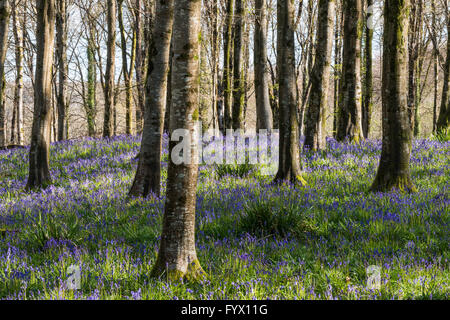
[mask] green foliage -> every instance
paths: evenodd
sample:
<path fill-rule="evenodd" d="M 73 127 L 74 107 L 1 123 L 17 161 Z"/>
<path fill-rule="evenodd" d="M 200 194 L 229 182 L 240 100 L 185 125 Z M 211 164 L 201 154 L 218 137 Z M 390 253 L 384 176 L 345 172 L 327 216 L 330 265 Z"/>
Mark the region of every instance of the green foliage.
<path fill-rule="evenodd" d="M 441 142 L 441 143 L 450 141 L 450 128 L 446 128 L 448 129 L 441 130 L 441 131 L 434 134 L 432 134 L 431 139 L 434 140 Z"/>
<path fill-rule="evenodd" d="M 215 172 L 217 176 L 218 179 L 222 178 L 228 175 L 236 177 L 241 178 L 247 177 L 249 175 L 256 169 L 256 165 L 251 164 L 247 162 L 243 164 L 229 164 L 215 165 Z"/>
<path fill-rule="evenodd" d="M 285 237 L 291 235 L 298 237 L 300 237 L 306 232 L 316 230 L 313 222 L 309 219 L 293 204 L 286 205 L 280 201 L 273 200 L 261 201 L 251 202 L 247 203 L 243 213 L 241 213 L 239 224 L 239 230 L 245 232 L 258 236 L 269 236 L 273 235 L 279 237 Z"/>
<path fill-rule="evenodd" d="M 39 212 L 38 220 L 34 223 L 26 227 L 22 235 L 23 240 L 25 240 L 33 246 L 41 248 L 45 246 L 48 241 L 52 239 L 57 240 L 64 240 L 72 242 L 74 244 L 80 243 L 84 239 L 85 235 L 82 229 L 82 227 L 76 213 L 71 212 L 58 217 L 50 213 L 43 215 Z"/>

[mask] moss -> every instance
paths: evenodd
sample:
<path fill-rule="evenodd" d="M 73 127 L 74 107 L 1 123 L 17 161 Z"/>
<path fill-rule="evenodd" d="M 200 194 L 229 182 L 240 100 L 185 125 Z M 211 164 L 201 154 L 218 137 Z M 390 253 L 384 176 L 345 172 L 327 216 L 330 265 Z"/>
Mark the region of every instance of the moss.
<path fill-rule="evenodd" d="M 190 282 L 198 282 L 206 278 L 206 274 L 200 264 L 199 260 L 197 259 L 190 263 L 185 273 L 179 270 L 168 270 L 160 266 L 163 265 L 158 262 L 159 258 L 156 263 L 151 272 L 150 277 L 154 278 L 163 279 L 165 278 L 167 282 L 181 282 L 185 281 Z"/>

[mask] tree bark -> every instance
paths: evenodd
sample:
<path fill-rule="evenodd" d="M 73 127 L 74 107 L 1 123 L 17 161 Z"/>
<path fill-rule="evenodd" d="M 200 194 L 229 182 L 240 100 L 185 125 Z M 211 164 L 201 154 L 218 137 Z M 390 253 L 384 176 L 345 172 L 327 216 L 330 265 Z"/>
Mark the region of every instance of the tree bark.
<path fill-rule="evenodd" d="M 51 86 L 52 70 L 54 48 L 55 18 L 55 0 L 38 0 L 36 4 L 37 13 L 36 36 L 37 49 L 35 79 L 34 111 L 30 150 L 29 155 L 29 174 L 26 189 L 31 189 L 45 186 L 51 183 L 51 179 L 49 167 L 49 151 L 51 135 L 52 105 L 52 90 Z"/>
<path fill-rule="evenodd" d="M 373 58 L 372 60 L 373 52 L 373 26 L 369 24 L 373 16 L 373 0 L 367 0 L 367 8 L 365 30 L 365 69 L 364 84 L 362 110 L 362 125 L 363 135 L 365 139 L 369 138 L 370 129 L 372 113 L 373 101 Z"/>
<path fill-rule="evenodd" d="M 267 61 L 268 57 L 267 52 L 267 5 L 266 0 L 255 0 L 255 23 L 254 46 L 254 72 L 255 92 L 256 102 L 257 124 L 257 130 L 265 129 L 270 130 L 273 128 L 273 118 L 270 104 L 269 89 L 268 84 L 269 86 L 270 76 Z"/>
<path fill-rule="evenodd" d="M 223 70 L 223 88 L 224 95 L 223 99 L 224 107 L 224 129 L 232 129 L 232 119 L 233 81 L 233 27 L 234 5 L 235 0 L 227 0 L 226 13 L 226 18 L 224 28 L 224 57 L 223 61 L 224 65 Z"/>
<path fill-rule="evenodd" d="M 56 50 L 58 71 L 58 79 L 57 102 L 58 118 L 57 135 L 58 141 L 60 141 L 68 139 L 68 122 L 67 116 L 68 106 L 66 96 L 68 66 L 67 61 L 67 0 L 61 0 L 57 2 L 56 17 L 56 40 L 57 46 Z"/>
<path fill-rule="evenodd" d="M 324 133 L 322 132 L 324 113 L 328 105 L 328 92 L 330 73 L 331 58 L 333 41 L 333 32 L 335 9 L 335 5 L 334 0 L 319 0 L 319 13 L 317 33 L 316 56 L 315 63 L 311 75 L 311 89 L 308 108 L 306 112 L 305 135 L 304 150 L 322 150 L 325 146 L 325 140 Z"/>
<path fill-rule="evenodd" d="M 279 160 L 279 168 L 274 181 L 278 183 L 287 182 L 305 184 L 305 182 L 301 176 L 302 172 L 299 154 L 299 143 L 296 98 L 295 65 L 294 17 L 294 1 L 277 0 L 277 21 L 278 25 L 277 34 L 277 63 L 278 69 L 280 125 Z"/>
<path fill-rule="evenodd" d="M 17 143 L 21 146 L 24 142 L 23 133 L 23 49 L 25 45 L 24 41 L 23 32 L 23 17 L 21 20 L 21 13 L 18 6 L 16 2 L 18 0 L 14 0 L 12 3 L 12 9 L 13 29 L 15 45 L 15 56 L 16 76 L 14 92 L 14 105 L 17 135 L 15 135 L 17 138 Z"/>
<path fill-rule="evenodd" d="M 116 0 L 107 0 L 107 28 L 108 32 L 107 49 L 107 61 L 105 77 L 105 88 L 104 92 L 105 98 L 104 121 L 103 128 L 103 137 L 111 137 L 113 134 L 114 127 L 113 129 L 114 93 L 115 81 L 114 77 L 115 65 L 115 50 L 116 28 Z"/>
<path fill-rule="evenodd" d="M 407 70 L 408 62 L 408 40 L 409 10 L 410 4 L 409 0 L 386 0 L 384 10 L 383 72 L 382 87 L 382 120 L 383 142 L 380 162 L 377 174 L 372 187 L 372 191 L 389 191 L 393 189 L 398 189 L 402 191 L 415 191 L 410 175 L 410 155 L 412 147 L 412 134 L 409 117 L 407 96 L 408 88 Z"/>
<path fill-rule="evenodd" d="M 436 128 L 438 133 L 443 132 L 448 129 L 449 125 L 450 117 L 450 60 L 450 14 L 447 14 L 447 53 L 446 62 L 444 68 L 444 73 L 443 84 L 441 105 L 438 119 Z"/>
<path fill-rule="evenodd" d="M 234 58 L 233 67 L 233 94 L 232 115 L 233 129 L 243 129 L 245 94 L 245 80 L 243 66 L 243 47 L 244 19 L 244 14 L 245 0 L 235 0 L 234 30 L 234 49 L 233 60 Z"/>
<path fill-rule="evenodd" d="M 158 277 L 163 275 L 170 281 L 178 281 L 184 278 L 188 280 L 198 280 L 204 276 L 204 272 L 201 267 L 197 257 L 195 245 L 195 211 L 198 168 L 197 159 L 197 139 L 193 138 L 190 142 L 191 152 L 188 163 L 177 165 L 169 160 L 167 188 L 167 193 L 160 246 L 157 259 L 152 271 L 152 275 Z M 195 122 L 198 118 L 198 90 L 199 72 L 198 57 L 200 41 L 199 36 L 201 29 L 201 1 L 179 0 L 175 2 L 174 17 L 174 35 L 173 48 L 172 107 L 170 123 L 170 131 L 180 128 L 187 129 L 191 137 L 195 137 Z M 169 145 L 170 155 L 177 142 L 171 141 Z"/>
<path fill-rule="evenodd" d="M 129 192 L 130 196 L 147 196 L 151 191 L 160 196 L 161 168 L 162 138 L 164 127 L 164 118 L 166 106 L 167 83 L 168 79 L 170 47 L 172 32 L 174 1 L 172 0 L 156 1 L 156 19 L 152 37 L 153 41 L 149 47 L 149 60 L 146 91 L 146 105 L 144 125 L 141 147 L 138 166 L 133 184 Z"/>
<path fill-rule="evenodd" d="M 0 82 L 1 80 L 0 87 L 0 146 L 5 146 L 6 142 L 5 111 L 5 64 L 6 56 L 8 45 L 8 37 L 10 14 L 11 12 L 9 2 L 8 0 L 0 0 Z"/>
<path fill-rule="evenodd" d="M 347 139 L 350 142 L 359 143 L 362 138 L 361 111 L 361 78 L 360 74 L 361 56 L 362 17 L 362 5 L 361 0 L 349 0 L 343 2 L 344 10 L 344 35 L 342 77 L 340 97 L 340 103 L 338 116 L 337 141 L 343 141 Z"/>
<path fill-rule="evenodd" d="M 118 19 L 121 39 L 122 59 L 122 72 L 124 77 L 126 97 L 125 99 L 126 119 L 126 134 L 132 134 L 133 130 L 132 103 L 132 80 L 135 61 L 136 43 L 136 31 L 133 30 L 133 33 L 131 51 L 130 66 L 128 69 L 127 46 L 126 36 L 123 18 L 123 0 L 119 0 L 118 5 Z"/>

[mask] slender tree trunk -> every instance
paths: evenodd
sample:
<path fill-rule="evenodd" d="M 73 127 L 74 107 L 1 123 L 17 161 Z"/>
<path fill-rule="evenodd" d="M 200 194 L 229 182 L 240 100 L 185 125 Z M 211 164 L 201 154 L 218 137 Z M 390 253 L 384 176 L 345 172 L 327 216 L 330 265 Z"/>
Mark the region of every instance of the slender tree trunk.
<path fill-rule="evenodd" d="M 134 12 L 135 22 L 134 26 L 136 37 L 136 58 L 135 69 L 137 86 L 137 96 L 138 104 L 135 111 L 136 115 L 136 129 L 137 133 L 141 133 L 143 129 L 143 121 L 145 106 L 145 97 L 144 74 L 144 67 L 143 69 L 144 56 L 142 52 L 143 48 L 142 39 L 142 12 L 141 14 L 142 6 L 142 0 L 135 0 L 135 14 Z"/>
<path fill-rule="evenodd" d="M 0 0 L 0 78 L 1 82 L 0 87 L 0 147 L 6 145 L 6 137 L 5 116 L 6 112 L 5 111 L 5 65 L 6 56 L 8 45 L 8 35 L 10 15 L 11 12 L 9 2 L 8 0 Z"/>
<path fill-rule="evenodd" d="M 232 115 L 233 85 L 233 24 L 234 6 L 235 0 L 227 0 L 226 14 L 226 18 L 224 28 L 224 57 L 223 61 L 224 65 L 223 69 L 224 105 L 224 125 L 225 129 L 232 129 Z"/>
<path fill-rule="evenodd" d="M 105 98 L 104 123 L 103 126 L 103 137 L 112 137 L 114 128 L 113 125 L 114 118 L 113 114 L 114 110 L 114 93 L 115 81 L 114 77 L 115 65 L 115 50 L 116 28 L 116 0 L 107 0 L 107 27 L 108 31 L 107 50 L 107 61 L 105 79 L 105 88 L 104 92 Z"/>
<path fill-rule="evenodd" d="M 315 64 L 311 73 L 311 92 L 309 98 L 309 105 L 306 112 L 305 137 L 304 148 L 308 150 L 322 150 L 325 146 L 325 138 L 322 129 L 322 120 L 328 104 L 328 92 L 330 73 L 331 58 L 333 41 L 333 31 L 335 11 L 335 5 L 334 0 L 319 0 L 319 13 L 317 33 L 316 55 Z"/>
<path fill-rule="evenodd" d="M 372 187 L 372 191 L 389 191 L 394 188 L 405 191 L 415 191 L 410 175 L 410 155 L 412 147 L 412 135 L 408 110 L 407 94 L 408 90 L 407 68 L 408 64 L 408 40 L 409 10 L 410 4 L 409 0 L 386 0 L 384 11 L 383 75 L 382 86 L 382 107 L 383 141 L 380 163 L 376 177 Z"/>
<path fill-rule="evenodd" d="M 339 113 L 339 103 L 340 91 L 342 79 L 342 37 L 343 29 L 342 25 L 343 19 L 343 10 L 341 1 L 337 1 L 341 5 L 337 6 L 336 14 L 335 37 L 335 64 L 334 95 L 334 101 L 333 124 L 333 138 L 337 136 L 338 119 Z"/>
<path fill-rule="evenodd" d="M 361 56 L 362 17 L 362 5 L 361 0 L 348 0 L 343 2 L 344 8 L 344 35 L 342 77 L 340 97 L 340 104 L 338 116 L 337 141 L 343 141 L 347 139 L 350 142 L 359 143 L 362 138 L 361 111 L 361 78 L 360 74 Z"/>
<path fill-rule="evenodd" d="M 243 48 L 244 18 L 244 14 L 245 0 L 235 0 L 234 30 L 234 52 L 233 56 L 234 60 L 233 67 L 233 96 L 232 113 L 233 129 L 243 129 L 243 123 L 245 96 L 245 91 L 244 82 L 245 82 L 243 66 Z"/>
<path fill-rule="evenodd" d="M 408 49 L 409 55 L 409 63 L 408 68 L 409 72 L 408 83 L 408 111 L 411 127 L 416 136 L 418 133 L 418 128 L 415 128 L 416 123 L 418 126 L 418 119 L 415 117 L 418 113 L 420 97 L 417 96 L 420 94 L 420 64 L 421 64 L 419 55 L 421 38 L 421 33 L 423 22 L 423 4 L 422 0 L 411 0 L 410 28 L 409 29 L 409 45 Z"/>
<path fill-rule="evenodd" d="M 38 187 L 44 187 L 51 183 L 51 179 L 49 167 L 49 151 L 51 135 L 52 105 L 52 89 L 51 84 L 54 47 L 55 19 L 55 0 L 38 0 L 36 4 L 37 14 L 36 34 L 37 52 L 36 61 L 35 84 L 34 107 L 33 121 L 29 159 L 29 174 L 26 188 L 30 189 Z"/>
<path fill-rule="evenodd" d="M 165 275 L 168 280 L 178 281 L 183 278 L 190 280 L 198 280 L 204 277 L 204 272 L 201 267 L 197 257 L 195 245 L 195 213 L 198 167 L 197 161 L 198 153 L 197 139 L 193 138 L 188 145 L 191 152 L 188 158 L 188 163 L 176 165 L 173 161 L 169 161 L 167 186 L 167 193 L 160 246 L 157 260 L 152 271 L 153 276 Z M 173 64 L 172 91 L 173 101 L 170 125 L 170 132 L 182 127 L 187 130 L 190 137 L 195 137 L 195 122 L 198 118 L 198 89 L 199 67 L 197 59 L 200 44 L 199 35 L 201 28 L 201 1 L 179 0 L 175 2 L 174 33 L 173 49 L 174 55 Z M 176 144 L 176 141 L 170 141 L 169 148 L 171 154 Z"/>
<path fill-rule="evenodd" d="M 220 51 L 219 38 L 219 24 L 218 20 L 219 16 L 219 11 L 218 0 L 212 0 L 212 21 L 211 25 L 212 31 L 212 43 L 211 54 L 213 63 L 212 64 L 212 75 L 211 73 L 212 81 L 212 98 L 213 128 L 215 129 L 217 124 L 219 124 L 218 95 L 219 90 L 218 86 L 219 70 L 219 55 Z"/>
<path fill-rule="evenodd" d="M 66 124 L 67 120 L 67 112 L 68 106 L 66 100 L 67 74 L 68 70 L 67 57 L 67 0 L 57 1 L 56 16 L 56 51 L 58 71 L 58 85 L 56 97 L 57 101 L 58 118 L 57 135 L 58 141 L 66 140 L 69 136 L 67 131 L 68 127 Z"/>
<path fill-rule="evenodd" d="M 24 41 L 23 30 L 23 17 L 21 20 L 21 13 L 17 4 L 18 0 L 14 0 L 12 3 L 12 9 L 13 29 L 15 45 L 15 56 L 16 76 L 14 92 L 14 110 L 16 110 L 16 120 L 17 142 L 21 146 L 24 142 L 23 133 L 23 49 L 25 45 Z"/>
<path fill-rule="evenodd" d="M 86 110 L 88 133 L 89 136 L 95 136 L 95 129 L 96 107 L 96 95 L 97 77 L 95 57 L 95 46 L 94 42 L 93 35 L 90 34 L 88 41 L 87 54 L 88 63 L 87 78 L 87 96 L 85 106 L 86 104 Z"/>
<path fill-rule="evenodd" d="M 373 15 L 373 0 L 367 0 L 367 4 L 365 30 L 365 65 L 364 88 L 363 93 L 362 116 L 362 125 L 363 135 L 365 139 L 368 139 L 370 130 L 373 102 L 373 61 L 372 57 L 373 45 L 373 27 L 372 23 Z"/>
<path fill-rule="evenodd" d="M 435 0 L 431 0 L 432 20 L 432 35 L 433 41 L 433 70 L 434 74 L 433 81 L 433 122 L 432 131 L 434 135 L 436 132 L 437 116 L 438 94 L 438 58 L 439 50 L 436 45 L 437 43 L 437 37 L 436 14 L 436 7 Z"/>
<path fill-rule="evenodd" d="M 295 183 L 306 184 L 301 176 L 302 171 L 299 154 L 299 145 L 296 96 L 295 71 L 295 52 L 294 29 L 294 6 L 293 1 L 277 0 L 277 21 L 278 25 L 277 34 L 277 62 L 278 70 L 280 123 L 279 162 L 279 167 L 275 178 L 275 182 L 280 183 L 284 181 Z"/>
<path fill-rule="evenodd" d="M 162 137 L 164 126 L 164 118 L 166 106 L 167 82 L 168 78 L 170 46 L 172 33 L 174 2 L 173 0 L 156 1 L 156 19 L 152 37 L 153 41 L 149 48 L 149 61 L 147 79 L 146 105 L 144 127 L 138 166 L 133 184 L 129 193 L 132 196 L 147 196 L 151 191 L 160 196 L 161 168 Z"/>
<path fill-rule="evenodd" d="M 273 118 L 270 103 L 269 91 L 268 84 L 269 86 L 270 76 L 267 61 L 268 58 L 267 53 L 267 5 L 266 0 L 255 0 L 255 23 L 254 46 L 254 70 L 255 92 L 256 102 L 257 124 L 257 130 L 264 129 L 271 130 L 273 126 Z"/>
<path fill-rule="evenodd" d="M 128 68 L 127 47 L 126 35 L 125 30 L 123 18 L 123 0 L 119 0 L 118 5 L 118 20 L 120 32 L 121 39 L 122 59 L 122 72 L 124 77 L 126 97 L 125 101 L 126 113 L 126 134 L 132 134 L 133 129 L 132 104 L 132 80 L 135 61 L 136 41 L 136 32 L 137 31 L 133 30 L 132 44 L 131 51 L 130 68 Z"/>
<path fill-rule="evenodd" d="M 444 73 L 443 84 L 441 105 L 439 115 L 437 122 L 437 133 L 443 132 L 448 129 L 450 118 L 450 90 L 449 92 L 450 86 L 450 15 L 447 13 L 447 37 L 448 35 L 447 44 L 447 53 L 446 62 L 444 68 Z"/>

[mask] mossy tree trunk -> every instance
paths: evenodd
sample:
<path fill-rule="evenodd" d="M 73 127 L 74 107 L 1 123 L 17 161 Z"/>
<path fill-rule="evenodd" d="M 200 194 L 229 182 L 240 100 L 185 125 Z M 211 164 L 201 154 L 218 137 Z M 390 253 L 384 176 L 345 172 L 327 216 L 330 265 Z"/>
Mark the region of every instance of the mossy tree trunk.
<path fill-rule="evenodd" d="M 129 193 L 132 196 L 147 196 L 151 191 L 160 196 L 161 168 L 162 139 L 164 127 L 164 120 L 167 98 L 167 84 L 168 80 L 170 47 L 172 35 L 174 0 L 162 0 L 156 2 L 156 16 L 155 24 L 153 29 L 152 42 L 149 47 L 149 54 L 146 90 L 145 118 L 138 166 L 132 187 Z"/>
<path fill-rule="evenodd" d="M 37 14 L 36 32 L 37 54 L 36 58 L 35 79 L 34 109 L 29 160 L 29 174 L 26 189 L 31 189 L 45 186 L 51 183 L 51 177 L 49 167 L 49 153 L 51 136 L 52 106 L 52 89 L 51 85 L 54 47 L 55 25 L 55 0 L 38 0 L 36 4 Z"/>
<path fill-rule="evenodd" d="M 274 181 L 278 183 L 287 182 L 306 184 L 301 176 L 302 172 L 299 153 L 299 144 L 297 115 L 296 96 L 295 69 L 294 13 L 294 0 L 277 0 L 277 57 L 279 92 L 279 121 L 280 131 L 279 154 L 279 167 Z"/>
<path fill-rule="evenodd" d="M 87 50 L 88 69 L 87 72 L 87 95 L 85 105 L 86 116 L 87 120 L 88 134 L 90 137 L 95 136 L 95 129 L 96 107 L 96 95 L 97 77 L 95 55 L 95 44 L 93 35 L 91 30 L 89 36 Z"/>
<path fill-rule="evenodd" d="M 255 91 L 256 103 L 257 125 L 257 129 L 264 129 L 271 130 L 273 126 L 273 117 L 270 104 L 269 89 L 268 84 L 269 86 L 270 76 L 267 61 L 267 5 L 266 0 L 255 0 L 255 22 L 254 45 L 254 73 Z"/>
<path fill-rule="evenodd" d="M 409 0 L 386 0 L 384 11 L 383 71 L 382 80 L 382 124 L 383 142 L 380 162 L 377 174 L 372 187 L 372 191 L 389 191 L 393 189 L 398 189 L 404 191 L 415 191 L 410 175 L 410 156 L 412 145 L 412 134 L 408 109 L 407 95 L 408 91 L 408 50 Z"/>
<path fill-rule="evenodd" d="M 305 132 L 305 137 L 304 148 L 308 150 L 322 150 L 325 146 L 325 138 L 322 129 L 322 120 L 328 104 L 328 92 L 331 64 L 331 60 L 333 40 L 333 31 L 335 11 L 335 0 L 320 0 L 318 9 L 319 13 L 317 33 L 316 54 L 315 63 L 310 77 L 311 85 L 311 91 L 309 97 L 309 103 L 306 111 Z"/>
<path fill-rule="evenodd" d="M 342 141 L 347 140 L 351 142 L 359 143 L 362 138 L 361 107 L 362 98 L 361 93 L 361 74 L 360 70 L 361 62 L 361 41 L 363 28 L 362 13 L 362 0 L 348 0 L 343 2 L 344 18 L 344 32 L 342 76 L 339 108 L 338 115 L 337 140 Z"/>
<path fill-rule="evenodd" d="M 192 138 L 190 142 L 191 151 L 188 163 L 177 165 L 169 160 L 167 187 L 167 193 L 160 246 L 157 259 L 152 271 L 152 276 L 160 277 L 164 276 L 169 280 L 178 281 L 183 278 L 190 280 L 198 280 L 204 276 L 204 272 L 201 267 L 197 257 L 195 245 L 195 213 L 198 170 L 197 157 L 198 139 Z M 170 132 L 179 128 L 187 129 L 191 137 L 195 137 L 195 122 L 198 118 L 198 92 L 199 70 L 198 58 L 200 42 L 201 20 L 201 1 L 179 0 L 175 2 L 173 33 L 173 46 L 172 109 L 170 115 Z M 169 147 L 170 155 L 177 142 L 171 141 Z"/>

